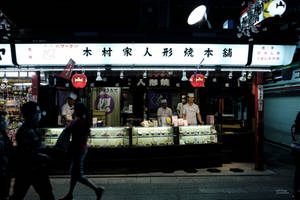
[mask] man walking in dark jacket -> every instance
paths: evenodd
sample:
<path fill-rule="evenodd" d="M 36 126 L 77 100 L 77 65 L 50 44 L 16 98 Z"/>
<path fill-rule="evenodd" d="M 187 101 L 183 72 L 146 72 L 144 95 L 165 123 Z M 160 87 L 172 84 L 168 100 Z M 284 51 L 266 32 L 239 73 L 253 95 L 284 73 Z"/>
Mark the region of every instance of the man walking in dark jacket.
<path fill-rule="evenodd" d="M 47 155 L 42 153 L 42 148 L 41 133 L 38 127 L 39 122 L 41 118 L 41 111 L 38 103 L 32 102 L 27 102 L 22 106 L 21 111 L 24 119 L 24 123 L 18 130 L 16 134 L 17 149 L 16 154 L 16 173 L 13 197 L 12 195 L 11 199 L 16 200 L 20 200 L 24 198 L 31 184 L 35 190 L 38 194 L 41 200 L 55 200 L 54 196 L 52 192 L 52 188 L 48 174 L 46 169 L 46 165 L 49 158 Z"/>

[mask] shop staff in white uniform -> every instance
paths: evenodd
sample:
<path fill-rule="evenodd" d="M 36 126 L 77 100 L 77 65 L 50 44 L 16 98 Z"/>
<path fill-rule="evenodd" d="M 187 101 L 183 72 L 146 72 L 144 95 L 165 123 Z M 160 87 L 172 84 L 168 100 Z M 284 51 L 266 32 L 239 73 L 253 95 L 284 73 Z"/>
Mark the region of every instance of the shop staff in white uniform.
<path fill-rule="evenodd" d="M 161 102 L 161 107 L 157 110 L 157 114 L 158 120 L 160 126 L 168 124 L 166 122 L 166 120 L 169 116 L 169 123 L 171 123 L 172 116 L 172 112 L 171 108 L 167 107 L 167 101 L 166 99 L 162 99 Z"/>
<path fill-rule="evenodd" d="M 188 103 L 183 106 L 183 110 L 182 112 L 184 121 L 185 119 L 186 121 L 187 119 L 188 125 L 197 125 L 197 118 L 201 125 L 205 124 L 204 123 L 201 118 L 200 111 L 198 105 L 194 103 L 194 95 L 193 93 L 189 93 L 188 96 Z"/>
<path fill-rule="evenodd" d="M 179 118 L 182 118 L 183 105 L 187 104 L 186 103 L 186 95 L 182 95 L 181 98 L 181 103 L 180 101 L 177 105 L 177 113 Z"/>
<path fill-rule="evenodd" d="M 74 105 L 77 98 L 77 95 L 75 93 L 71 92 L 69 95 L 69 96 L 66 103 L 62 106 L 61 112 L 62 118 L 62 123 L 65 125 L 69 123 L 71 120 L 72 122 L 74 110 Z"/>

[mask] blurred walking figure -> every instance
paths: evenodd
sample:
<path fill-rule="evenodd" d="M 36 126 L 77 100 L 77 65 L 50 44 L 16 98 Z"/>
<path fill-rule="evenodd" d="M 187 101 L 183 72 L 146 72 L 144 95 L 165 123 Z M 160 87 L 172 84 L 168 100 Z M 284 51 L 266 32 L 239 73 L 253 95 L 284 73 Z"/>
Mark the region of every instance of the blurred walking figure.
<path fill-rule="evenodd" d="M 86 118 L 87 110 L 84 104 L 80 103 L 75 103 L 74 110 L 75 118 L 64 130 L 66 134 L 70 134 L 72 140 L 70 144 L 69 151 L 71 158 L 71 162 L 70 171 L 71 177 L 69 191 L 65 197 L 58 199 L 61 200 L 73 200 L 73 192 L 75 188 L 77 181 L 89 187 L 95 191 L 97 198 L 95 199 L 100 200 L 102 195 L 104 191 L 104 187 L 98 187 L 93 183 L 86 178 L 83 173 L 83 169 L 84 161 L 88 151 L 88 138 L 90 134 L 90 129 L 89 124 Z"/>
<path fill-rule="evenodd" d="M 10 185 L 11 179 L 11 166 L 10 168 L 11 162 L 11 156 L 13 148 L 12 142 L 11 141 L 7 135 L 7 122 L 5 118 L 6 114 L 6 112 L 0 111 L 0 200 L 6 200 L 9 196 Z"/>
<path fill-rule="evenodd" d="M 294 184 L 294 197 L 296 200 L 300 200 L 300 111 L 297 115 L 294 125 L 292 127 L 292 142 L 291 147 L 292 147 L 295 164 Z"/>
<path fill-rule="evenodd" d="M 41 119 L 41 111 L 38 103 L 32 102 L 26 102 L 21 108 L 21 112 L 23 116 L 24 120 L 23 124 L 18 130 L 16 134 L 17 149 L 16 150 L 16 169 L 14 189 L 12 197 L 9 199 L 16 200 L 20 200 L 24 198 L 31 184 L 35 190 L 38 194 L 41 200 L 53 200 L 55 199 L 52 191 L 52 187 L 50 181 L 47 171 L 47 164 L 50 159 L 47 155 L 42 153 L 42 147 L 41 132 L 38 126 Z"/>

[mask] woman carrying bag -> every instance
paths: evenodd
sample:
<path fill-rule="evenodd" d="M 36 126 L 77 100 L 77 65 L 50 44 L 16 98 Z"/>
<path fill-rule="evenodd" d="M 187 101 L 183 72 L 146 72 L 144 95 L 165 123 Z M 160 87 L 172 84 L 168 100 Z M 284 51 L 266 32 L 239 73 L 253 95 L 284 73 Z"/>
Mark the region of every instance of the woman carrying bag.
<path fill-rule="evenodd" d="M 89 187 L 95 191 L 97 198 L 95 199 L 100 200 L 102 195 L 104 191 L 104 187 L 98 187 L 93 183 L 86 178 L 83 174 L 83 169 L 84 161 L 88 151 L 88 138 L 90 135 L 90 129 L 89 124 L 86 118 L 87 110 L 84 104 L 80 103 L 76 103 L 74 108 L 74 112 L 75 118 L 64 130 L 64 137 L 69 138 L 73 138 L 68 146 L 68 152 L 71 158 L 71 162 L 70 171 L 71 176 L 69 192 L 67 193 L 65 197 L 58 199 L 61 200 L 73 200 L 73 193 L 76 183 L 79 182 Z"/>

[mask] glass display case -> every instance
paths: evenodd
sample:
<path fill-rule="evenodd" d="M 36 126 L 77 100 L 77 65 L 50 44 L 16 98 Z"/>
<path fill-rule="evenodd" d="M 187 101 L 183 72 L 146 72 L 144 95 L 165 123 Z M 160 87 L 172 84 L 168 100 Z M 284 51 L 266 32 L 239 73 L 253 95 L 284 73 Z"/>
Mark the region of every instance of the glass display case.
<path fill-rule="evenodd" d="M 211 125 L 201 125 L 197 126 L 185 126 L 179 127 L 179 143 L 180 145 L 191 144 L 198 144 L 217 143 L 218 141 L 218 135 L 215 126 Z"/>
<path fill-rule="evenodd" d="M 45 143 L 45 146 L 48 147 L 53 147 L 55 145 L 59 135 L 62 133 L 63 129 L 64 128 L 48 128 L 44 129 L 45 131 L 44 139 Z"/>
<path fill-rule="evenodd" d="M 132 145 L 135 146 L 160 146 L 173 145 L 174 143 L 174 139 L 173 128 L 171 127 L 133 127 L 132 130 Z"/>
<path fill-rule="evenodd" d="M 214 125 L 199 125 L 197 126 L 182 126 L 178 128 L 174 128 L 170 126 L 166 127 L 135 127 L 131 128 L 127 127 L 107 127 L 91 128 L 91 135 L 88 141 L 89 146 L 93 148 L 108 148 L 127 147 L 131 146 L 135 147 L 158 146 L 178 145 L 193 144 L 197 144 L 218 143 L 218 133 Z M 60 135 L 64 128 L 49 128 L 45 130 L 45 143 L 46 147 L 53 147 L 55 144 L 59 135 Z"/>
<path fill-rule="evenodd" d="M 91 137 L 89 137 L 88 143 L 90 147 L 95 148 L 104 148 L 109 147 L 113 148 L 118 147 L 125 147 L 129 146 L 129 128 L 125 127 L 106 127 L 104 128 L 91 128 Z M 54 146 L 56 142 L 58 137 L 63 130 L 63 128 L 49 128 L 45 130 L 45 143 L 46 147 L 52 147 Z"/>
<path fill-rule="evenodd" d="M 91 128 L 91 139 L 89 139 L 89 144 L 91 147 L 98 148 L 104 148 L 109 147 L 113 148 L 118 147 L 128 147 L 129 145 L 129 128 L 127 127 L 104 127 L 102 128 Z"/>

